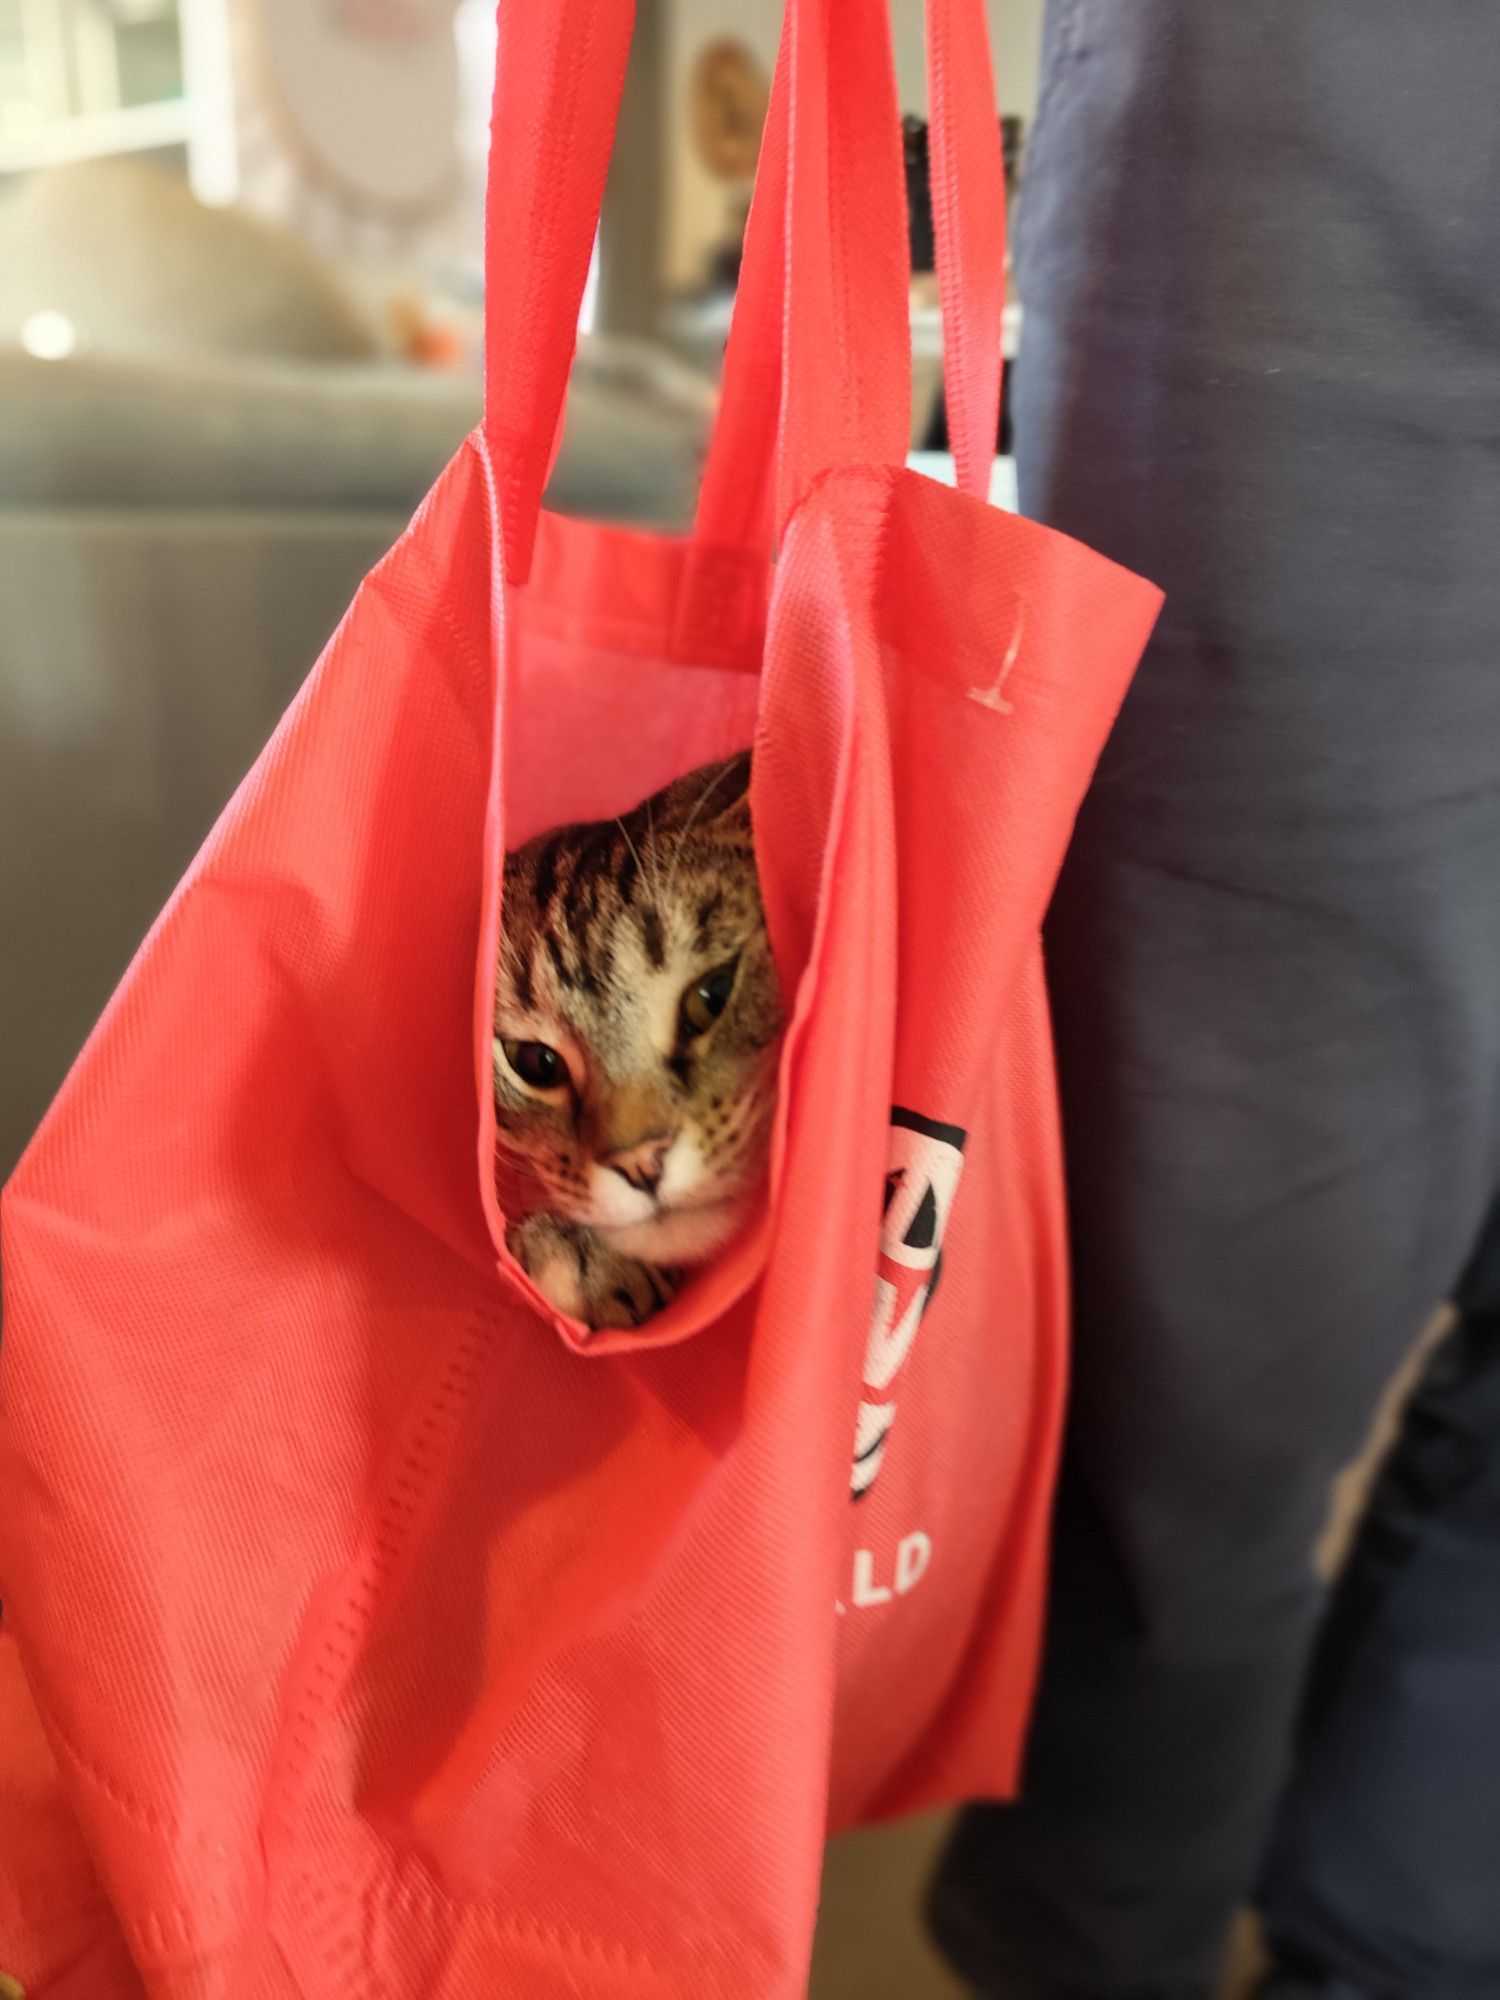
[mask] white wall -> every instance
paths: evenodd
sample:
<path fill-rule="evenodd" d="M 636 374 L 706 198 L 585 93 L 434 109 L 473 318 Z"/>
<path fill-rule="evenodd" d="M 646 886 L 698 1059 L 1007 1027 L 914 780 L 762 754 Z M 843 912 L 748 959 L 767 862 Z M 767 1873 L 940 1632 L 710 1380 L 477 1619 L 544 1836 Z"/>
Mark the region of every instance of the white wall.
<path fill-rule="evenodd" d="M 769 73 L 774 61 L 783 10 L 782 0 L 666 0 L 669 21 L 668 164 L 669 211 L 666 238 L 667 281 L 672 288 L 689 288 L 701 281 L 705 256 L 723 234 L 736 198 L 698 164 L 688 132 L 687 95 L 694 59 L 705 43 L 726 35 L 741 39 L 759 56 Z M 1042 0 L 987 0 L 1000 107 L 1007 114 L 1019 113 L 1029 121 L 1035 104 Z M 927 113 L 923 0 L 891 0 L 901 109 L 920 115 Z"/>
<path fill-rule="evenodd" d="M 1003 113 L 1031 116 L 1035 101 L 1043 0 L 986 0 L 998 99 Z M 892 0 L 892 18 L 899 88 L 903 111 L 926 115 L 927 101 L 923 6 L 920 0 Z"/>

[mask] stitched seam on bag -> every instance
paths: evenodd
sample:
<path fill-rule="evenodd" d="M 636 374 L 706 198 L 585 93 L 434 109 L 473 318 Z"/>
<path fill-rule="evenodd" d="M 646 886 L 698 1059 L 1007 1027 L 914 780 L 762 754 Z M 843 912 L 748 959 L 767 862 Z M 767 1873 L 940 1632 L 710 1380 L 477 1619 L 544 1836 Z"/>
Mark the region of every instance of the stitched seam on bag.
<path fill-rule="evenodd" d="M 110 1914 L 108 1900 L 101 1889 L 96 1887 L 87 1897 L 40 1905 L 34 1899 L 24 1904 L 9 1894 L 0 1901 L 0 1922 L 5 1925 L 4 1935 L 6 1946 L 12 1946 L 24 1940 L 48 1941 L 56 1933 L 76 1930 L 80 1923 L 98 1914 Z"/>
<path fill-rule="evenodd" d="M 652 1949 L 594 1935 L 562 1922 L 549 1921 L 522 1911 L 449 1896 L 427 1877 L 406 1871 L 387 1884 L 367 1889 L 369 1903 L 415 1918 L 447 1917 L 498 1943 L 553 1950 L 585 1965 L 616 1972 L 646 1974 L 655 1981 L 670 1978 L 686 1957 L 706 1973 L 740 1974 L 771 1969 L 765 1952 L 748 1950 L 742 1934 L 726 1929 L 663 1941 L 662 1950 L 673 1953 L 673 1964 L 665 1965 Z M 356 1883 L 336 1883 L 326 1871 L 303 1879 L 297 1885 L 308 1892 L 302 1906 L 329 1952 L 331 1968 L 346 1973 L 364 1971 L 364 1937 L 346 1928 L 350 1910 L 363 1893 Z M 334 1921 L 326 1931 L 321 1920 L 329 1914 Z"/>
<path fill-rule="evenodd" d="M 192 1919 L 181 1905 L 174 1904 L 163 1909 L 144 1912 L 139 1916 L 120 1920 L 128 1940 L 138 1948 L 132 1952 L 138 1960 L 162 1962 L 179 1953 L 196 1951 L 198 1942 Z"/>
<path fill-rule="evenodd" d="M 523 227 L 526 241 L 533 247 L 556 233 L 554 222 L 563 176 L 556 170 L 575 145 L 579 106 L 578 80 L 583 73 L 582 58 L 592 53 L 593 15 L 585 20 L 583 35 L 573 50 L 572 72 L 563 72 L 567 94 L 543 91 L 550 101 L 551 115 L 542 121 L 541 136 L 545 155 L 532 182 L 533 204 Z M 502 392 L 507 408 L 516 400 L 516 371 L 512 365 L 497 369 L 494 348 L 497 335 L 487 312 L 484 331 L 486 393 L 482 427 L 492 437 L 500 434 L 494 390 Z M 522 322 L 530 333 L 528 359 L 536 360 L 534 330 L 541 321 L 539 302 L 544 264 L 535 253 L 529 260 L 527 300 Z M 522 484 L 514 467 L 507 482 L 505 524 L 509 524 L 522 496 Z M 491 204 L 487 190 L 485 222 L 485 261 L 487 271 L 493 253 Z M 550 76 L 559 75 L 559 45 L 555 39 L 550 52 Z M 534 395 L 528 415 L 534 433 L 536 413 Z M 524 453 L 529 466 L 533 455 L 530 436 Z"/>
<path fill-rule="evenodd" d="M 773 1155 L 773 1174 L 779 1172 L 784 1150 L 792 1091 L 789 1086 L 792 1070 L 799 1058 L 808 1032 L 807 1015 L 816 992 L 817 977 L 825 954 L 833 901 L 832 885 L 839 875 L 839 861 L 847 835 L 848 804 L 853 788 L 853 773 L 861 750 L 852 719 L 846 733 L 847 749 L 841 752 L 826 824 L 824 857 L 819 880 L 815 915 L 806 961 L 799 979 L 778 1076 L 779 1087 Z M 829 480 L 848 476 L 836 468 L 817 476 L 799 506 L 799 512 Z M 872 468 L 874 481 L 889 484 L 889 468 Z M 780 1191 L 773 1181 L 772 1198 L 776 1199 Z M 801 1004 L 806 993 L 807 1009 Z"/>
<path fill-rule="evenodd" d="M 35 1708 L 55 1746 L 84 1779 L 100 1792 L 122 1813 L 161 1839 L 201 1850 L 210 1844 L 205 1833 L 184 1833 L 174 1821 L 137 1798 L 81 1750 L 55 1713 L 43 1700 L 32 1681 L 30 1690 Z"/>
<path fill-rule="evenodd" d="M 222 1854 L 223 1844 L 201 1830 L 184 1830 L 160 1812 L 138 1800 L 79 1749 L 51 1711 L 32 1688 L 32 1701 L 51 1739 L 65 1760 L 121 1813 L 165 1845 L 194 1854 Z M 172 1951 L 197 1947 L 200 1934 L 195 1919 L 180 1902 L 134 1914 L 115 1913 L 127 1937 L 139 1942 L 146 1954 L 160 1958 Z M 221 1889 L 212 1895 L 217 1916 L 234 1921 L 242 1920 L 250 1901 L 243 1888 L 232 1895 Z M 82 1909 L 100 1907 L 99 1898 Z"/>
<path fill-rule="evenodd" d="M 597 14 L 591 9 L 584 19 L 583 33 L 570 42 L 571 65 L 562 70 L 556 40 L 551 49 L 551 71 L 564 81 L 560 103 L 552 92 L 552 114 L 543 123 L 544 162 L 533 187 L 540 185 L 541 198 L 532 209 L 529 242 L 534 246 L 557 235 L 556 218 L 564 176 L 558 169 L 575 147 L 581 102 L 581 82 L 592 62 Z M 504 488 L 501 530 L 502 571 L 508 572 L 515 551 L 506 546 L 506 531 L 517 528 L 524 509 L 526 528 L 523 536 L 528 570 L 531 563 L 545 475 L 545 461 L 537 471 L 537 461 L 550 449 L 559 411 L 552 410 L 549 436 L 538 440 L 534 393 L 528 414 L 529 430 L 522 459 L 508 454 L 502 478 Z M 539 307 L 542 261 L 535 253 L 530 259 L 526 320 L 533 357 L 535 353 L 534 329 L 543 322 Z M 490 366 L 489 345 L 496 336 L 486 322 L 486 369 Z M 486 429 L 498 413 L 486 410 Z M 510 394 L 515 397 L 513 377 L 507 376 Z M 487 229 L 486 261 L 492 251 Z M 566 371 L 562 391 L 566 397 Z"/>
<path fill-rule="evenodd" d="M 961 206 L 956 197 L 951 149 L 944 154 L 945 171 L 939 178 L 939 240 L 945 254 L 940 258 L 949 275 L 945 283 L 941 269 L 939 273 L 940 306 L 945 314 L 951 313 L 956 330 L 959 300 L 959 273 L 965 264 Z M 943 362 L 951 381 L 949 408 L 959 421 L 949 424 L 957 477 L 960 433 L 970 412 L 972 380 L 967 345 L 955 338 L 952 342 L 944 341 Z M 940 95 L 932 106 L 935 124 L 946 131 L 951 102 L 949 63 L 951 59 L 946 16 L 934 11 L 927 30 L 942 45 L 939 59 L 932 67 L 932 83 Z M 937 0 L 930 0 L 930 5 L 935 11 Z"/>
<path fill-rule="evenodd" d="M 488 1315 L 479 1307 L 457 1334 L 417 1414 L 412 1418 L 381 1502 L 366 1514 L 359 1541 L 343 1573 L 341 1599 L 326 1617 L 322 1634 L 288 1709 L 268 1778 L 263 1822 L 291 1835 L 302 1793 L 324 1726 L 334 1711 L 380 1595 L 407 1550 L 419 1517 L 433 1496 L 435 1481 L 452 1451 L 472 1405 L 472 1392 L 481 1372 Z"/>
<path fill-rule="evenodd" d="M 486 666 L 479 649 L 460 625 L 453 613 L 446 594 L 442 593 L 439 599 L 439 614 L 457 651 L 474 680 L 477 692 L 485 692 L 488 678 Z M 500 696 L 496 690 L 496 701 Z"/>
<path fill-rule="evenodd" d="M 551 114 L 542 123 L 544 157 L 533 185 L 541 191 L 541 201 L 533 212 L 530 240 L 533 246 L 558 240 L 557 220 L 567 160 L 575 152 L 582 99 L 582 83 L 592 68 L 598 10 L 590 8 L 585 15 L 581 34 L 568 39 L 566 66 L 561 60 L 564 44 L 555 39 L 551 49 L 553 75 L 561 71 L 563 94 L 561 103 L 552 100 Z M 530 266 L 526 323 L 531 332 L 546 325 L 540 310 L 544 257 L 533 255 Z M 555 428 L 557 411 L 550 414 L 549 427 Z M 543 449 L 551 447 L 550 435 L 544 442 Z"/>
<path fill-rule="evenodd" d="M 837 207 L 835 190 L 843 177 L 845 145 L 842 133 L 836 138 L 832 107 L 832 70 L 828 28 L 824 30 L 822 50 L 825 100 L 825 194 L 827 209 L 831 285 L 843 304 L 833 315 L 838 348 L 839 380 L 853 409 L 856 436 L 866 436 L 864 379 L 851 362 L 850 331 L 854 307 L 843 231 L 835 226 Z"/>

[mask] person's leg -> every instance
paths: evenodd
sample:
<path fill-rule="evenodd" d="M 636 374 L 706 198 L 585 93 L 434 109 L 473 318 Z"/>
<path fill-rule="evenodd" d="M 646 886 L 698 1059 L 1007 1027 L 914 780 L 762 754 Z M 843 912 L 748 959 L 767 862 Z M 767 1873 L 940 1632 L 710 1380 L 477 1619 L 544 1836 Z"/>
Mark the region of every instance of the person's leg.
<path fill-rule="evenodd" d="M 1500 1991 L 1500 1209 L 1497 1203 L 1489 1230 L 1459 1295 L 1461 1320 L 1428 1367 L 1377 1486 L 1319 1639 L 1307 1693 L 1293 1777 L 1279 1810 L 1258 1901 L 1280 1970 L 1265 1989 L 1266 2000 L 1347 1994 L 1363 2000 L 1492 2000 Z"/>
<path fill-rule="evenodd" d="M 1500 521 L 1500 265 L 1489 245 L 1500 192 L 1493 103 L 1500 76 L 1500 17 L 1487 0 L 1451 0 L 1414 12 L 1401 0 L 1056 0 L 1021 231 L 1026 328 L 1015 417 L 1025 508 L 1164 583 L 1169 604 L 1083 811 L 1047 935 L 1069 1156 L 1077 1308 L 1075 1398 L 1059 1524 L 1053 1620 L 1023 1804 L 969 1815 L 933 1890 L 933 1925 L 950 1956 L 984 1991 L 1057 2000 L 1199 2000 L 1209 1992 L 1230 1908 L 1250 1887 L 1319 1603 L 1310 1557 L 1335 1469 L 1357 1449 L 1381 1390 L 1461 1266 L 1496 1178 L 1500 1109 Z"/>

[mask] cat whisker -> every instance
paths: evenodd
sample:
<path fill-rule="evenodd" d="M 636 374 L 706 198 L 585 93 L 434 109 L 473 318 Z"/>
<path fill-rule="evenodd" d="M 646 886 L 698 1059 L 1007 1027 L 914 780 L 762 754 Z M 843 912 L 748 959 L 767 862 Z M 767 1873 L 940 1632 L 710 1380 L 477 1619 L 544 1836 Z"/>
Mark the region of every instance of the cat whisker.
<path fill-rule="evenodd" d="M 653 802 L 649 796 L 644 803 L 647 825 L 648 847 L 652 860 L 651 875 L 652 887 L 659 904 L 663 899 L 654 829 Z"/>
<path fill-rule="evenodd" d="M 685 844 L 699 813 L 714 791 L 735 767 L 735 760 L 731 760 L 719 768 L 707 784 L 691 810 L 679 836 L 668 875 L 664 898 L 669 897 Z"/>
<path fill-rule="evenodd" d="M 525 1145 L 517 1142 L 507 1133 L 504 1127 L 497 1125 L 496 1137 L 497 1149 L 512 1160 L 529 1164 L 537 1163 L 544 1157 Z"/>
<path fill-rule="evenodd" d="M 617 823 L 637 866 L 637 870 L 644 880 L 647 872 L 640 852 L 630 834 L 624 818 L 621 816 L 617 818 Z M 655 876 L 653 871 L 653 887 L 655 883 Z"/>

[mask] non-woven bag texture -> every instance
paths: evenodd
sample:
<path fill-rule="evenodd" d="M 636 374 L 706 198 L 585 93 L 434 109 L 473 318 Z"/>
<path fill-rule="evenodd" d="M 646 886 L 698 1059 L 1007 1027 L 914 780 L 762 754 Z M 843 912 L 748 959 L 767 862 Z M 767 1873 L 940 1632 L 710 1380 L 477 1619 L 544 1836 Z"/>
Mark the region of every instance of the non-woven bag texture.
<path fill-rule="evenodd" d="M 670 540 L 558 518 L 541 510 L 630 38 L 630 0 L 504 0 L 492 156 L 487 412 L 350 612 L 146 941 L 3 1196 L 6 1323 L 0 1370 L 0 1968 L 46 2000 L 790 2000 L 805 1990 L 822 1843 L 831 1828 L 1015 1786 L 1041 1628 L 1047 1518 L 1065 1387 L 1065 1218 L 1039 928 L 1077 805 L 1158 606 L 1154 589 L 1071 542 L 984 504 L 999 388 L 1003 189 L 981 0 L 931 0 L 934 184 L 960 491 L 903 468 L 910 399 L 903 186 L 889 31 L 880 0 L 790 0 L 717 431 L 694 533 Z M 588 1336 L 547 1306 L 505 1251 L 489 1068 L 502 852 L 551 824 L 623 811 L 675 775 L 752 742 L 756 856 L 789 1015 L 768 1194 L 746 1234 L 639 1332 Z"/>

